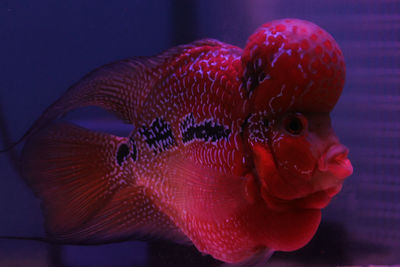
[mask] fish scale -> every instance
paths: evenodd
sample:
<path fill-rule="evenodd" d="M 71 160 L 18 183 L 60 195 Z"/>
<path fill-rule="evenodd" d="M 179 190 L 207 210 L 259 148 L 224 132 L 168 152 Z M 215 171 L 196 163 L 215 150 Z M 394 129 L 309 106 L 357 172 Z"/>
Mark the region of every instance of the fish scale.
<path fill-rule="evenodd" d="M 212 66 L 212 62 L 235 62 L 240 65 L 240 57 L 229 55 L 227 58 L 224 54 L 231 53 L 230 51 L 220 51 L 215 48 L 215 51 L 201 52 L 199 57 L 192 56 L 191 62 L 180 68 L 177 73 L 173 73 L 170 77 L 166 77 L 161 87 L 156 87 L 153 91 L 155 95 L 150 95 L 151 100 L 146 104 L 154 108 L 147 111 L 138 124 L 150 125 L 155 118 L 160 117 L 171 123 L 171 127 L 175 136 L 178 137 L 178 147 L 183 146 L 187 149 L 198 154 L 194 157 L 201 161 L 209 160 L 208 153 L 213 153 L 213 151 L 231 151 L 235 143 L 234 140 L 239 133 L 240 118 L 233 118 L 234 114 L 232 108 L 223 107 L 219 113 L 209 108 L 220 107 L 222 103 L 237 103 L 241 98 L 239 94 L 239 83 L 226 85 L 226 81 L 232 81 L 231 77 L 237 74 L 234 68 L 225 72 L 215 72 L 216 66 Z M 197 119 L 195 121 L 212 120 L 219 125 L 232 126 L 231 121 L 238 121 L 235 126 L 229 138 L 228 146 L 222 146 L 223 143 L 217 141 L 215 144 L 201 144 L 194 148 L 186 147 L 191 145 L 186 145 L 181 142 L 182 137 L 179 125 L 184 119 L 188 111 Z M 222 166 L 218 166 L 218 161 L 215 160 L 208 163 L 209 167 L 220 169 L 226 172 L 231 171 L 233 161 L 227 162 L 222 162 Z M 143 155 L 147 153 L 152 154 L 143 141 L 139 149 Z M 217 91 L 218 90 L 210 91 L 214 83 L 217 83 L 219 88 L 225 88 L 225 90 Z M 179 105 L 170 107 L 167 103 L 186 103 L 186 108 Z M 181 61 L 186 61 L 187 55 L 183 55 L 181 60 L 176 60 L 177 65 Z M 136 140 L 142 140 L 139 132 L 133 138 Z M 241 156 L 239 152 L 239 147 L 234 148 L 238 151 L 235 155 L 235 159 Z M 185 87 L 182 82 L 187 77 L 188 83 Z M 214 73 L 215 77 L 209 78 L 208 72 Z M 152 155 L 144 156 L 151 161 L 153 160 Z M 197 71 L 192 73 L 187 71 L 191 68 Z M 224 117 L 223 114 L 229 114 L 229 117 Z M 214 94 L 222 91 L 222 95 Z M 201 83 L 194 82 L 201 79 Z M 231 94 L 224 94 L 228 90 Z M 169 158 L 167 153 L 164 158 Z M 141 165 L 140 161 L 135 164 Z M 158 103 L 166 103 L 161 105 Z M 194 51 L 195 54 L 199 52 Z"/>
<path fill-rule="evenodd" d="M 286 19 L 264 24 L 251 36 L 243 49 L 211 39 L 206 39 L 173 48 L 153 57 L 138 57 L 112 63 L 96 69 L 70 88 L 63 96 L 48 108 L 21 139 L 27 139 L 22 155 L 24 177 L 41 200 L 48 234 L 53 240 L 70 244 L 95 244 L 154 236 L 192 244 L 201 252 L 223 261 L 250 264 L 266 260 L 274 250 L 291 251 L 304 246 L 314 235 L 321 219 L 321 211 L 340 190 L 344 179 L 352 173 L 352 166 L 347 158 L 348 150 L 340 143 L 331 126 L 329 113 L 335 105 L 343 88 L 345 67 L 342 53 L 331 36 L 314 24 L 296 19 Z M 97 106 L 113 112 L 135 127 L 127 138 L 94 132 L 57 119 L 67 112 L 83 106 Z"/>

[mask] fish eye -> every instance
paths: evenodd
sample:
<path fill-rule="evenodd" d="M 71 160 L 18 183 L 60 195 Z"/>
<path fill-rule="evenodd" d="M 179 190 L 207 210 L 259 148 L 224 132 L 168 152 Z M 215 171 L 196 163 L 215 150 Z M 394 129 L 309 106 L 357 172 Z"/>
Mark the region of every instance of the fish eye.
<path fill-rule="evenodd" d="M 289 133 L 293 135 L 299 135 L 302 133 L 306 123 L 305 118 L 299 114 L 297 114 L 287 117 L 284 123 L 285 130 Z"/>

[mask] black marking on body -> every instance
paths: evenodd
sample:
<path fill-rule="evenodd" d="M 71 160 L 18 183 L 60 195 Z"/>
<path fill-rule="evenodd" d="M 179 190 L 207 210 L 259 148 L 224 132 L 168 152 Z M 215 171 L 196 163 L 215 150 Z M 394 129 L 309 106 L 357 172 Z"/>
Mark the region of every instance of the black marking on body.
<path fill-rule="evenodd" d="M 130 156 L 131 154 L 131 158 L 135 161 L 136 161 L 138 156 L 137 149 L 135 142 L 131 137 L 130 142 L 131 140 L 131 146 L 132 150 Z"/>
<path fill-rule="evenodd" d="M 262 66 L 256 66 L 256 62 L 248 62 L 242 79 L 243 87 L 247 89 L 246 90 L 249 96 L 256 88 L 257 88 L 259 84 L 267 78 L 267 74 L 265 72 L 261 67 Z"/>
<path fill-rule="evenodd" d="M 125 143 L 124 143 L 120 145 L 118 149 L 117 154 L 116 156 L 118 165 L 120 165 L 120 167 L 125 160 L 126 160 L 129 155 L 129 148 L 127 144 Z"/>
<path fill-rule="evenodd" d="M 138 157 L 137 149 L 134 141 L 132 138 L 129 140 L 129 144 L 125 143 L 121 144 L 118 148 L 117 154 L 116 155 L 116 159 L 119 166 L 123 166 L 121 165 L 127 160 L 129 156 L 135 161 L 137 160 L 137 155 Z"/>
<path fill-rule="evenodd" d="M 230 135 L 231 131 L 228 127 L 223 126 L 216 123 L 212 120 L 205 120 L 199 123 L 196 122 L 194 117 L 192 113 L 186 116 L 180 123 L 180 128 L 182 136 L 182 141 L 184 144 L 190 142 L 194 140 L 199 140 L 207 142 L 215 142 L 223 138 L 228 139 L 229 135 Z"/>
<path fill-rule="evenodd" d="M 249 120 L 249 119 L 252 115 L 252 113 L 249 113 L 246 117 L 242 124 L 241 123 L 240 133 L 243 138 L 244 131 L 247 126 L 248 126 Z"/>
<path fill-rule="evenodd" d="M 149 127 L 143 126 L 139 129 L 139 132 L 149 147 L 149 148 L 153 150 L 154 154 L 158 154 L 159 153 L 167 150 L 174 146 L 178 146 L 177 145 L 175 138 L 173 135 L 171 127 L 166 121 L 161 118 L 155 118 Z"/>

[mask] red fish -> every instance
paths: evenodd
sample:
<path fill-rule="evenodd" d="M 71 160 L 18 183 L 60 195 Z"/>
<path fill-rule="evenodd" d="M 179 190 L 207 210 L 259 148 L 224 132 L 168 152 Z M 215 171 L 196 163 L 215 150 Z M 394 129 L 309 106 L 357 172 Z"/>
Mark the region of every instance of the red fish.
<path fill-rule="evenodd" d="M 249 38 L 244 49 L 210 39 L 202 40 L 173 48 L 157 56 L 132 58 L 109 64 L 94 70 L 73 86 L 57 101 L 46 110 L 27 134 L 28 139 L 23 149 L 22 164 L 25 178 L 42 202 L 47 231 L 52 239 L 65 243 L 80 244 L 96 244 L 152 235 L 180 242 L 190 242 L 200 251 L 224 262 L 242 262 L 273 251 L 291 251 L 302 247 L 313 237 L 320 222 L 321 211 L 341 189 L 344 179 L 353 172 L 348 156 L 348 149 L 340 143 L 331 126 L 329 114 L 338 100 L 344 85 L 345 67 L 342 52 L 331 35 L 312 23 L 295 19 L 283 19 L 264 24 Z M 92 131 L 56 119 L 67 112 L 83 106 L 98 106 L 114 113 L 136 127 L 127 138 Z"/>

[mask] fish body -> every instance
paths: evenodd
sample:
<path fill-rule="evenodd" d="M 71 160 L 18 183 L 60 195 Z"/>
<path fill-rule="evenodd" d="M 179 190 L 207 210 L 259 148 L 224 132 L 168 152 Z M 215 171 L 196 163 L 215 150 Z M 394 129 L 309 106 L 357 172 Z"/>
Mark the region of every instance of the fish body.
<path fill-rule="evenodd" d="M 344 66 L 343 55 L 332 37 L 319 27 L 309 22 L 293 19 L 286 19 L 264 24 L 249 39 L 244 50 L 209 38 L 173 48 L 157 56 L 148 58 L 132 58 L 100 67 L 71 87 L 61 98 L 48 108 L 27 133 L 27 141 L 22 152 L 22 165 L 25 178 L 42 202 L 47 231 L 52 238 L 66 243 L 93 244 L 157 236 L 195 245 L 198 250 L 226 262 L 242 262 L 260 254 L 277 250 L 290 251 L 304 246 L 314 235 L 321 219 L 321 211 L 340 190 L 344 179 L 352 173 L 351 163 L 347 158 L 348 150 L 341 144 L 331 128 L 329 114 L 339 98 L 344 84 Z M 134 129 L 129 136 L 121 137 L 95 132 L 58 120 L 60 116 L 73 109 L 84 106 L 98 106 L 113 112 L 126 122 L 133 124 Z"/>

